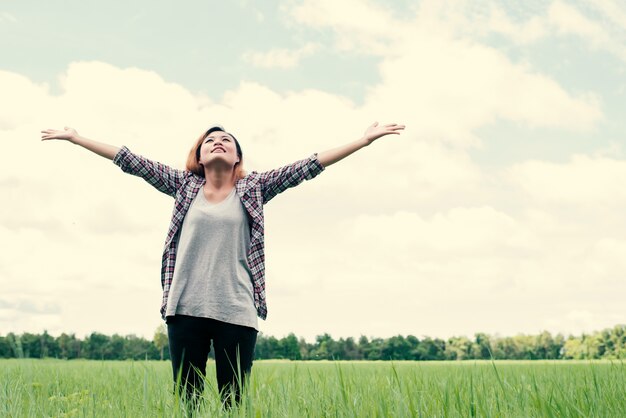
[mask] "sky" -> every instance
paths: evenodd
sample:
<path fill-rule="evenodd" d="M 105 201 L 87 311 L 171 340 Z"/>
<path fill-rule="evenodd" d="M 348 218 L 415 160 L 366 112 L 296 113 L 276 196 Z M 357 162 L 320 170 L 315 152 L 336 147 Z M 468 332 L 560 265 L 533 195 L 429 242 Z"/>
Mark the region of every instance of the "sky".
<path fill-rule="evenodd" d="M 379 140 L 268 203 L 265 209 L 266 270 L 268 319 L 260 322 L 260 332 L 281 338 L 291 332 L 310 341 L 324 332 L 339 337 L 411 335 L 445 338 L 482 332 L 503 336 L 549 332 L 578 335 L 626 323 L 623 299 L 626 289 L 626 4 L 618 0 L 493 1 L 489 0 L 378 0 L 164 1 L 81 1 L 47 2 L 0 0 L 0 191 L 4 199 L 0 209 L 0 335 L 17 332 L 136 334 L 150 338 L 160 323 L 160 263 L 173 200 L 97 155 L 63 141 L 40 141 L 41 129 L 71 126 L 85 137 L 120 146 L 180 169 L 194 140 L 211 124 L 221 124 L 241 141 L 247 171 L 267 171 L 359 138 L 372 122 L 406 124 L 405 132 Z"/>

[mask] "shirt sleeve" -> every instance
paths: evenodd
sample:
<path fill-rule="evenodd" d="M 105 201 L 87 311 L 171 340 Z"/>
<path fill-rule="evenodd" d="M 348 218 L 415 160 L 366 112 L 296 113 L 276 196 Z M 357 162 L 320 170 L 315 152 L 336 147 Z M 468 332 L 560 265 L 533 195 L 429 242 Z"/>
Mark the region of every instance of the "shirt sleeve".
<path fill-rule="evenodd" d="M 158 162 L 150 160 L 142 156 L 132 153 L 127 147 L 123 146 L 113 159 L 113 163 L 119 166 L 125 172 L 142 178 L 148 183 L 160 191 L 174 197 L 178 189 L 182 184 L 185 175 L 185 171 L 172 168 L 168 166 Z"/>
<path fill-rule="evenodd" d="M 325 169 L 318 159 L 317 154 L 313 154 L 312 156 L 306 159 L 300 160 L 292 164 L 276 169 L 260 173 L 261 188 L 263 196 L 263 203 L 266 203 L 280 193 L 303 182 L 305 180 L 309 180 L 315 177 Z"/>

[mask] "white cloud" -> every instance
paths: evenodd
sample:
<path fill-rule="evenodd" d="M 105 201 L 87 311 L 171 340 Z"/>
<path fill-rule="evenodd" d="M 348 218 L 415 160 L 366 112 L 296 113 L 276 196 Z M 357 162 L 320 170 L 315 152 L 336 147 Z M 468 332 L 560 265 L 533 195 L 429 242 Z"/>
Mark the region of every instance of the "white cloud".
<path fill-rule="evenodd" d="M 388 248 L 391 253 L 402 254 L 408 257 L 403 261 L 409 261 L 410 253 L 429 254 L 437 253 L 445 257 L 452 256 L 456 254 L 473 255 L 477 252 L 486 255 L 494 254 L 496 246 L 511 245 L 517 241 L 517 236 L 524 233 L 512 218 L 489 207 L 473 208 L 458 207 L 444 213 L 437 213 L 427 221 L 416 213 L 399 212 L 392 215 L 368 216 L 359 216 L 353 222 L 353 236 L 358 240 L 376 242 L 380 246 Z"/>
<path fill-rule="evenodd" d="M 313 54 L 319 49 L 319 45 L 314 43 L 308 43 L 300 48 L 293 50 L 281 48 L 272 49 L 266 52 L 261 52 L 249 51 L 244 53 L 242 57 L 244 61 L 256 67 L 263 68 L 270 68 L 291 69 L 296 67 L 302 59 Z"/>
<path fill-rule="evenodd" d="M 381 64 L 382 83 L 370 90 L 367 99 L 367 105 L 384 109 L 389 114 L 397 114 L 401 119 L 418 121 L 417 128 L 422 137 L 436 137 L 448 142 L 464 145 L 477 143 L 472 131 L 477 128 L 494 122 L 499 119 L 514 121 L 531 127 L 552 126 L 565 129 L 584 130 L 592 128 L 603 116 L 594 97 L 572 97 L 552 79 L 526 66 L 513 64 L 505 56 L 494 49 L 471 42 L 441 38 L 436 39 L 426 33 L 417 33 L 404 48 L 405 53 L 399 57 L 386 59 Z"/>
<path fill-rule="evenodd" d="M 558 202 L 568 205 L 574 204 L 583 205 L 595 205 L 599 206 L 614 205 L 620 206 L 626 204 L 626 192 L 623 186 L 626 182 L 626 161 L 603 156 L 573 155 L 568 163 L 555 163 L 543 161 L 529 161 L 518 164 L 511 168 L 512 180 L 521 186 L 521 188 L 533 198 L 541 201 Z"/>
<path fill-rule="evenodd" d="M 497 5 L 493 5 L 487 26 L 489 32 L 498 33 L 504 35 L 520 44 L 529 44 L 543 38 L 547 35 L 548 31 L 545 17 L 541 16 L 535 16 L 526 21 L 520 23 L 516 23 L 510 20 L 505 12 L 500 9 Z"/>
<path fill-rule="evenodd" d="M 325 244 L 307 242 L 294 247 L 296 232 L 281 238 L 280 253 L 286 256 L 280 261 L 270 260 L 269 267 L 274 275 L 270 295 L 279 299 L 273 304 L 276 317 L 297 316 L 311 330 L 307 338 L 326 331 L 330 325 L 341 335 L 365 335 L 388 336 L 399 333 L 437 336 L 470 335 L 477 330 L 504 335 L 520 332 L 535 333 L 545 329 L 555 332 L 579 332 L 612 325 L 623 316 L 614 315 L 621 310 L 621 294 L 626 288 L 621 276 L 626 239 L 605 238 L 611 231 L 604 228 L 592 232 L 594 224 L 582 227 L 561 222 L 558 214 L 533 211 L 515 217 L 491 207 L 460 207 L 424 216 L 416 212 L 399 212 L 382 215 L 361 215 L 335 226 L 321 225 L 308 229 L 297 228 L 309 238 L 315 233 L 328 237 Z M 588 311 L 595 320 L 575 323 L 568 319 L 570 311 Z M 290 330 L 283 325 L 278 324 L 279 335 Z M 322 299 L 324 310 L 317 306 Z"/>
<path fill-rule="evenodd" d="M 7 12 L 0 11 L 0 23 L 5 22 L 17 23 L 17 18 L 13 15 Z"/>
<path fill-rule="evenodd" d="M 555 1 L 552 5 L 549 12 L 550 20 L 562 33 L 575 33 L 598 45 L 606 44 L 609 40 L 608 33 L 598 24 L 584 15 L 576 8 L 560 1 Z"/>
<path fill-rule="evenodd" d="M 0 70 L 0 91 L 2 91 L 4 100 L 0 100 L 0 130 L 6 130 L 14 128 L 28 121 L 32 121 L 38 114 L 40 114 L 50 101 L 48 94 L 48 86 L 44 85 L 33 84 L 27 77 L 14 73 Z"/>
<path fill-rule="evenodd" d="M 473 2 L 462 4 L 447 8 L 437 4 L 429 6 L 437 10 L 442 9 L 446 11 L 445 20 L 453 24 L 454 33 L 481 38 L 495 33 L 504 36 L 518 45 L 527 45 L 541 40 L 574 35 L 594 49 L 608 52 L 623 60 L 626 60 L 626 11 L 618 3 L 611 0 L 589 0 L 576 4 L 559 0 L 543 4 L 540 13 L 524 15 L 515 19 L 504 11 L 500 2 L 483 1 L 483 13 L 470 13 L 475 6 Z M 522 8 L 531 6 L 523 3 Z"/>
<path fill-rule="evenodd" d="M 239 5 L 240 9 L 246 13 L 253 14 L 256 21 L 260 23 L 266 21 L 266 15 L 261 10 L 256 7 L 261 4 L 254 1 L 246 0 L 239 0 Z"/>
<path fill-rule="evenodd" d="M 534 127 L 550 126 L 564 129 L 583 130 L 593 127 L 602 117 L 598 101 L 591 93 L 574 98 L 554 80 L 525 64 L 514 63 L 502 52 L 467 38 L 460 38 L 455 22 L 463 17 L 458 6 L 449 2 L 423 1 L 412 19 L 395 19 L 390 14 L 367 2 L 355 1 L 348 3 L 304 1 L 290 11 L 300 23 L 322 28 L 329 28 L 336 34 L 337 48 L 345 48 L 382 56 L 380 65 L 381 83 L 369 89 L 365 106 L 370 113 L 406 121 L 418 121 L 410 127 L 421 138 L 435 138 L 460 146 L 476 145 L 480 142 L 473 133 L 475 129 L 500 119 L 508 120 Z M 526 22 L 531 26 L 507 30 L 539 37 L 543 32 L 541 22 Z M 496 12 L 486 26 L 494 25 L 500 12 Z M 470 24 L 462 22 L 460 26 L 465 27 Z"/>
<path fill-rule="evenodd" d="M 618 311 L 607 313 L 598 313 L 587 310 L 580 310 L 574 309 L 555 318 L 546 319 L 543 324 L 544 328 L 549 329 L 558 329 L 564 336 L 571 335 L 581 336 L 580 330 L 600 330 L 613 327 L 618 324 L 624 324 L 626 321 L 626 317 L 622 312 Z"/>
<path fill-rule="evenodd" d="M 560 34 L 572 34 L 580 37 L 596 49 L 608 51 L 622 60 L 626 62 L 626 47 L 624 43 L 626 40 L 626 35 L 623 30 L 617 31 L 606 25 L 602 21 L 594 20 L 586 16 L 576 8 L 561 1 L 555 1 L 551 6 L 549 12 L 549 20 L 551 25 L 553 25 Z M 604 3 L 604 11 L 610 10 L 615 11 L 615 7 L 608 7 L 609 3 Z"/>
<path fill-rule="evenodd" d="M 335 31 L 337 38 L 337 47 L 343 51 L 351 51 L 355 48 L 359 48 L 366 53 L 384 55 L 390 52 L 389 43 L 396 38 L 403 25 L 393 18 L 389 10 L 367 1 L 353 0 L 347 0 L 340 2 L 335 2 L 331 0 L 322 0 L 314 1 L 306 0 L 286 10 L 298 23 L 318 28 L 331 27 Z"/>
<path fill-rule="evenodd" d="M 574 35 L 579 37 L 593 48 L 606 51 L 622 59 L 626 59 L 626 48 L 623 43 L 626 39 L 626 10 L 613 0 L 588 0 L 577 5 L 559 0 L 533 5 L 531 1 L 514 5 L 508 4 L 507 8 L 515 7 L 517 13 L 509 14 L 502 3 L 493 0 L 473 1 L 459 1 L 425 0 L 419 7 L 418 20 L 427 27 L 429 22 L 437 21 L 448 28 L 449 32 L 461 37 L 469 37 L 481 39 L 492 34 L 502 35 L 519 45 L 526 45 L 555 36 Z"/>
<path fill-rule="evenodd" d="M 617 1 L 613 0 L 588 0 L 588 4 L 589 3 L 603 14 L 604 18 L 610 21 L 619 26 L 622 30 L 626 29 L 626 8 L 624 8 L 624 4 Z"/>

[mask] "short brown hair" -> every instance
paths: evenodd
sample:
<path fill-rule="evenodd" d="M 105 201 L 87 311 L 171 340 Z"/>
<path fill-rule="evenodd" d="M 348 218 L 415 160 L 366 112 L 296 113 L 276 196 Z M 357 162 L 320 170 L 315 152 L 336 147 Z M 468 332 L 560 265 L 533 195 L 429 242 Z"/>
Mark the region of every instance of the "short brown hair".
<path fill-rule="evenodd" d="M 204 177 L 204 167 L 199 163 L 200 151 L 201 146 L 205 138 L 212 132 L 220 131 L 228 134 L 234 139 L 239 159 L 234 168 L 237 181 L 245 176 L 245 172 L 243 169 L 243 154 L 239 143 L 233 135 L 227 132 L 220 126 L 213 126 L 201 135 L 199 137 L 195 142 L 188 155 L 186 166 L 186 169 L 199 176 Z"/>

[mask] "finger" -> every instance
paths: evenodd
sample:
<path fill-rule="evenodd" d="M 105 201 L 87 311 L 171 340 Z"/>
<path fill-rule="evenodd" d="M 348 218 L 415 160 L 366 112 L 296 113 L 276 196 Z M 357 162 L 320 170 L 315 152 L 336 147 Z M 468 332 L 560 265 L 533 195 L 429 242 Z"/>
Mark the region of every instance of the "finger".
<path fill-rule="evenodd" d="M 56 139 L 59 137 L 53 133 L 49 133 L 41 136 L 41 139 L 44 140 Z"/>

